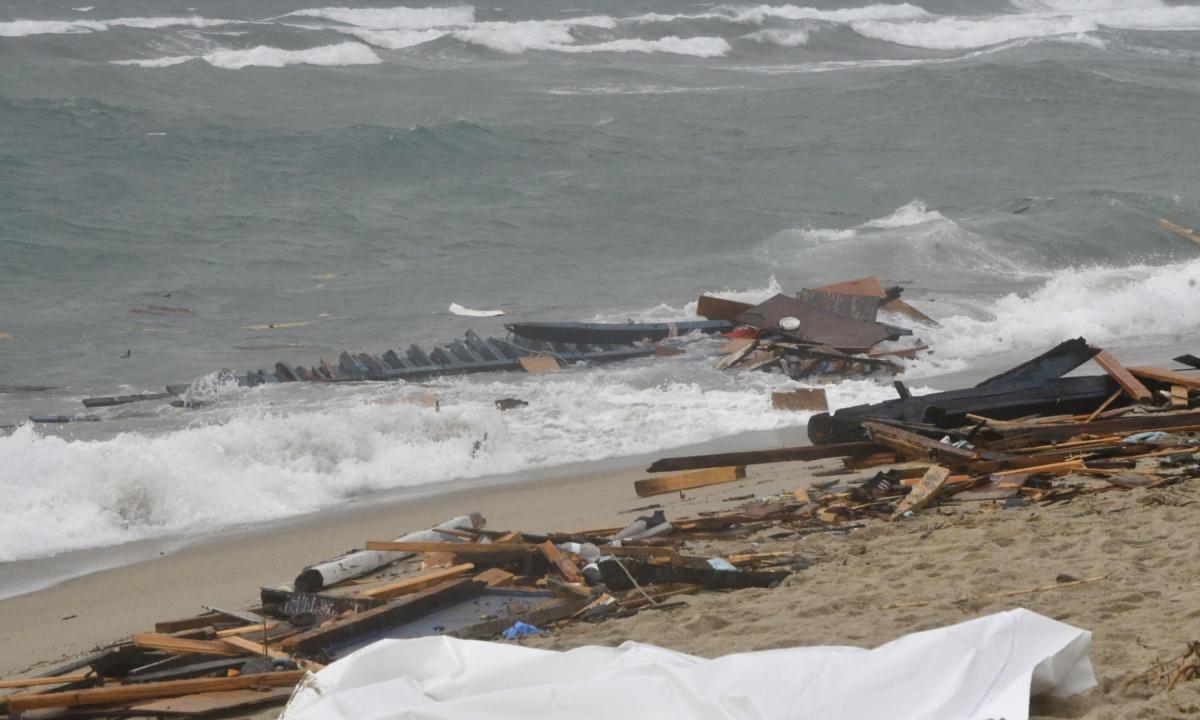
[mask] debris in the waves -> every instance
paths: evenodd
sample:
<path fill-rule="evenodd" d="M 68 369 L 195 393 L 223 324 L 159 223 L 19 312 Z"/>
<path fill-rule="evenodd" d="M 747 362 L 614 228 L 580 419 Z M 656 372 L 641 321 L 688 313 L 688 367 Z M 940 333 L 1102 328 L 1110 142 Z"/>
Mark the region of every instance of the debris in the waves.
<path fill-rule="evenodd" d="M 1200 244 L 1200 236 L 1193 229 L 1184 227 L 1166 219 L 1159 219 L 1158 224 L 1165 229 L 1175 234 L 1198 244 Z"/>
<path fill-rule="evenodd" d="M 0 331 L 0 340 L 13 340 L 14 336 L 10 333 L 5 331 Z"/>
<path fill-rule="evenodd" d="M 192 309 L 184 307 L 178 307 L 154 305 L 147 305 L 143 307 L 133 308 L 129 310 L 130 314 L 141 315 L 149 315 L 169 317 L 194 317 L 195 313 Z"/>
<path fill-rule="evenodd" d="M 503 411 L 513 410 L 528 406 L 529 402 L 516 398 L 503 398 L 495 400 L 495 404 L 498 410 Z"/>
<path fill-rule="evenodd" d="M 452 302 L 448 309 L 450 313 L 461 316 L 485 318 L 486 317 L 493 317 L 505 315 L 505 312 L 501 310 L 478 310 L 465 307 L 457 303 Z"/>
<path fill-rule="evenodd" d="M 772 404 L 774 408 L 786 411 L 812 411 L 823 412 L 828 410 L 828 403 L 824 388 L 803 388 L 784 392 L 780 391 L 772 393 Z"/>

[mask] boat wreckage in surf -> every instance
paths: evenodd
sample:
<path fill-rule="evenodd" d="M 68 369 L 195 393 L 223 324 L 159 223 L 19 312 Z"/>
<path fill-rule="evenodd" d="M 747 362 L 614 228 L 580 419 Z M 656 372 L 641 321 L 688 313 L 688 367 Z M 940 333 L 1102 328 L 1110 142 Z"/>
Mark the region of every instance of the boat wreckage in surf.
<path fill-rule="evenodd" d="M 504 325 L 510 334 L 504 339 L 482 337 L 471 329 L 463 338 L 427 351 L 414 343 L 403 354 L 391 349 L 380 355 L 343 351 L 334 363 L 323 359 L 311 368 L 280 361 L 271 368 L 239 373 L 222 371 L 222 380 L 244 387 L 293 382 L 425 381 L 439 377 L 501 371 L 545 372 L 576 364 L 601 364 L 648 357 L 680 354 L 681 349 L 662 344 L 720 334 L 729 339 L 717 368 L 780 371 L 795 379 L 826 381 L 849 377 L 890 376 L 902 370 L 893 359 L 912 357 L 926 348 L 920 344 L 882 349 L 879 345 L 913 335 L 911 330 L 877 321 L 879 311 L 901 314 L 926 325 L 935 322 L 899 299 L 901 288 L 883 289 L 874 278 L 864 278 L 801 291 L 794 296 L 779 294 L 756 305 L 704 295 L 699 298 L 696 313 L 705 319 L 645 323 L 515 322 Z M 165 393 L 86 398 L 83 405 L 93 408 L 180 396 L 173 404 L 191 407 L 201 403 L 191 398 L 193 384 L 168 385 Z M 33 419 L 46 422 L 64 422 L 63 415 Z"/>

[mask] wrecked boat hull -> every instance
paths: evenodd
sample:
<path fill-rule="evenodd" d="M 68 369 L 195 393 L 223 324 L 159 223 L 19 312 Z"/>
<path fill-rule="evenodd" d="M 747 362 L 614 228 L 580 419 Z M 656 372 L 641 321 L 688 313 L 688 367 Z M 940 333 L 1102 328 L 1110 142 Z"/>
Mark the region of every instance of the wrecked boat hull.
<path fill-rule="evenodd" d="M 656 341 L 692 332 L 711 334 L 727 332 L 733 329 L 733 324 L 723 320 L 703 320 L 654 323 L 611 323 L 545 322 L 512 323 L 504 325 L 512 334 L 521 338 L 548 342 L 598 344 L 629 344 L 645 340 Z"/>

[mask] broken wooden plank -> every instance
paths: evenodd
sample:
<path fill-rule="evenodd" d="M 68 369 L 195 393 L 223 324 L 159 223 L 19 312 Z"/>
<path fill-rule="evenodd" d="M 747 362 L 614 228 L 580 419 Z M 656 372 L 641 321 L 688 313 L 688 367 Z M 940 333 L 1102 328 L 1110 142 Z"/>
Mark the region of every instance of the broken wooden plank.
<path fill-rule="evenodd" d="M 536 546 L 545 557 L 561 574 L 568 583 L 585 583 L 584 577 L 575 563 L 568 558 L 553 542 L 548 540 Z"/>
<path fill-rule="evenodd" d="M 1126 368 L 1130 373 L 1139 378 L 1147 379 L 1169 385 L 1178 385 L 1192 389 L 1200 389 L 1200 373 L 1192 374 L 1152 367 L 1142 366 Z"/>
<path fill-rule="evenodd" d="M 129 685 L 117 685 L 73 691 L 40 694 L 30 693 L 12 695 L 7 698 L 10 713 L 14 714 L 36 709 L 131 703 L 159 698 L 260 687 L 292 687 L 304 677 L 305 671 L 297 670 L 214 678 L 201 678 Z"/>
<path fill-rule="evenodd" d="M 499 568 L 489 568 L 478 574 L 473 577 L 474 580 L 485 583 L 487 588 L 506 587 L 510 586 L 514 583 L 516 576 L 512 573 Z"/>
<path fill-rule="evenodd" d="M 245 653 L 256 655 L 266 655 L 275 659 L 289 659 L 290 655 L 260 641 L 240 636 L 224 638 L 223 642 Z"/>
<path fill-rule="evenodd" d="M 429 589 L 391 601 L 384 605 L 356 614 L 335 619 L 315 629 L 284 639 L 281 644 L 282 648 L 290 652 L 308 654 L 338 643 L 347 641 L 368 633 L 399 625 L 418 618 L 439 607 L 476 597 L 486 589 L 486 583 L 471 579 L 455 579 Z"/>
<path fill-rule="evenodd" d="M 1198 244 L 1200 244 L 1200 235 L 1198 235 L 1191 229 L 1182 226 L 1161 217 L 1158 221 L 1159 226 L 1175 234 Z"/>
<path fill-rule="evenodd" d="M 845 443 L 777 448 L 778 449 L 747 451 L 664 458 L 656 460 L 646 469 L 649 473 L 700 469 L 706 468 L 800 461 L 811 461 L 857 454 L 863 454 L 884 449 L 874 443 L 867 441 Z"/>
<path fill-rule="evenodd" d="M 241 651 L 228 645 L 225 641 L 191 640 L 155 633 L 137 633 L 132 636 L 132 643 L 138 647 L 165 651 L 176 654 L 199 654 L 229 656 L 240 655 Z"/>
<path fill-rule="evenodd" d="M 1153 399 L 1153 394 L 1114 357 L 1106 351 L 1101 349 L 1097 349 L 1096 355 L 1092 358 L 1135 402 L 1147 402 Z"/>
<path fill-rule="evenodd" d="M 967 467 L 981 460 L 981 456 L 978 452 L 961 448 L 889 425 L 868 420 L 862 424 L 875 443 L 894 449 L 897 453 L 916 460 L 931 461 L 957 468 Z"/>
<path fill-rule="evenodd" d="M 1088 345 L 1085 339 L 1081 337 L 1061 343 L 1043 354 L 979 383 L 975 387 L 979 389 L 986 389 L 1014 386 L 1030 383 L 1043 383 L 1049 380 L 1059 378 L 1093 358 L 1097 350 Z"/>
<path fill-rule="evenodd" d="M 929 469 L 921 480 L 900 503 L 889 518 L 894 521 L 901 517 L 907 512 L 915 512 L 931 502 L 950 476 L 951 472 L 949 468 L 938 466 L 934 466 Z"/>
<path fill-rule="evenodd" d="M 1190 407 L 1190 400 L 1188 388 L 1180 385 L 1172 385 L 1170 390 L 1171 398 L 1171 407 L 1179 409 L 1185 409 Z"/>
<path fill-rule="evenodd" d="M 76 675 L 65 675 L 52 677 L 36 678 L 24 678 L 4 680 L 0 681 L 0 689 L 9 689 L 35 686 L 56 685 L 82 681 L 89 679 L 90 675 L 82 674 Z"/>
<path fill-rule="evenodd" d="M 802 388 L 797 390 L 773 392 L 771 398 L 773 407 L 778 410 L 802 412 L 807 411 L 828 412 L 828 402 L 824 388 Z"/>
<path fill-rule="evenodd" d="M 643 497 L 688 489 L 732 482 L 745 478 L 745 467 L 741 466 L 734 467 L 714 468 L 689 472 L 665 477 L 643 479 L 634 482 L 635 491 L 639 497 Z"/>
<path fill-rule="evenodd" d="M 365 546 L 370 550 L 430 553 L 449 553 L 460 559 L 478 564 L 490 564 L 511 562 L 525 559 L 536 551 L 536 545 L 511 543 L 502 544 L 427 542 L 368 541 Z"/>
<path fill-rule="evenodd" d="M 160 715 L 190 717 L 207 715 L 274 703 L 282 703 L 289 699 L 293 691 L 292 686 L 268 689 L 246 689 L 201 693 L 157 700 L 132 706 L 128 711 L 141 715 Z"/>
<path fill-rule="evenodd" d="M 525 356 L 517 359 L 523 369 L 529 373 L 546 373 L 559 372 L 561 367 L 557 358 L 552 356 Z"/>
<path fill-rule="evenodd" d="M 474 563 L 465 563 L 414 577 L 407 578 L 356 593 L 362 596 L 380 600 L 388 600 L 429 588 L 441 582 L 461 576 L 475 569 Z"/>
<path fill-rule="evenodd" d="M 883 311 L 902 315 L 918 323 L 929 326 L 938 327 L 940 324 L 935 320 L 899 298 L 897 298 L 880 305 L 879 309 Z"/>

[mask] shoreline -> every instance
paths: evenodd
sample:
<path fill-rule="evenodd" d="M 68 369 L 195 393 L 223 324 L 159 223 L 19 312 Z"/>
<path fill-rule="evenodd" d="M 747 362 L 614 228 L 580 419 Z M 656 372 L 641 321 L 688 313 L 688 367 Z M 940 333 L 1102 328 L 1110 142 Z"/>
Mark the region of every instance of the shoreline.
<path fill-rule="evenodd" d="M 0 563 L 0 602 L 54 587 L 70 580 L 172 555 L 190 547 L 223 542 L 320 523 L 323 518 L 356 513 L 361 509 L 374 506 L 394 506 L 435 496 L 491 488 L 498 489 L 547 480 L 561 480 L 610 472 L 631 471 L 664 456 L 740 451 L 787 445 L 808 445 L 805 423 L 780 429 L 747 432 L 647 453 L 528 469 L 514 472 L 455 479 L 446 482 L 396 488 L 348 499 L 338 505 L 307 513 L 258 522 L 232 525 L 210 533 L 191 535 L 169 534 L 112 545 L 70 551 L 51 556 Z"/>
<path fill-rule="evenodd" d="M 12 675 L 90 650 L 94 646 L 152 628 L 155 621 L 198 614 L 202 605 L 237 608 L 256 604 L 259 587 L 290 581 L 302 568 L 377 539 L 389 539 L 403 533 L 426 528 L 466 512 L 480 511 L 491 529 L 556 530 L 607 527 L 634 519 L 636 509 L 655 504 L 677 515 L 692 515 L 727 496 L 764 492 L 755 486 L 774 479 L 784 480 L 778 490 L 795 488 L 794 464 L 753 466 L 746 480 L 689 491 L 684 501 L 676 494 L 639 498 L 633 490 L 633 481 L 645 476 L 645 462 L 664 453 L 573 465 L 489 478 L 487 484 L 468 482 L 415 495 L 365 498 L 309 515 L 214 534 L 158 546 L 156 555 L 144 546 L 135 561 L 96 569 L 0 601 L 0 644 L 7 648 L 0 662 L 0 676 Z M 786 430 L 744 434 L 670 450 L 667 454 L 687 454 L 762 447 L 765 435 L 780 435 Z"/>

